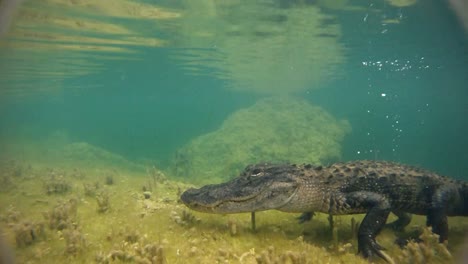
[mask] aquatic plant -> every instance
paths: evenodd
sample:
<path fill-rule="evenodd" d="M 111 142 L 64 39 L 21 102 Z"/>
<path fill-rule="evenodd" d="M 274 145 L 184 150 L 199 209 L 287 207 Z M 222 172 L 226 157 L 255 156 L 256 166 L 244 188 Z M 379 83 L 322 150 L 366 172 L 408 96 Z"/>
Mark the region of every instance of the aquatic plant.
<path fill-rule="evenodd" d="M 192 225 L 200 222 L 201 220 L 193 215 L 190 211 L 184 209 L 180 215 L 175 211 L 172 211 L 170 215 L 171 219 L 176 223 L 183 226 L 192 226 Z"/>
<path fill-rule="evenodd" d="M 53 170 L 50 172 L 50 176 L 48 180 L 44 182 L 44 186 L 47 195 L 58 194 L 62 194 L 66 193 L 71 190 L 71 185 L 65 178 L 63 173 Z"/>
<path fill-rule="evenodd" d="M 105 178 L 105 184 L 108 185 L 113 185 L 114 183 L 114 178 L 113 174 L 109 173 L 108 173 Z"/>
<path fill-rule="evenodd" d="M 433 233 L 430 227 L 422 227 L 422 233 L 417 240 L 410 240 L 406 246 L 403 250 L 402 254 L 397 256 L 398 263 L 410 263 L 414 264 L 433 263 L 444 263 L 452 261 L 452 256 L 444 243 L 439 243 L 439 236 Z"/>
<path fill-rule="evenodd" d="M 152 166 L 151 169 L 147 169 L 147 173 L 150 177 L 152 180 L 154 184 L 163 183 L 164 183 L 167 181 L 167 177 L 166 176 L 163 172 L 159 170 L 154 166 Z"/>
<path fill-rule="evenodd" d="M 237 222 L 233 220 L 229 220 L 227 224 L 227 226 L 229 230 L 229 232 L 231 236 L 234 236 L 238 234 L 238 231 Z"/>
<path fill-rule="evenodd" d="M 95 258 L 96 262 L 101 264 L 110 263 L 117 261 L 126 262 L 130 262 L 144 264 L 166 264 L 166 258 L 164 248 L 160 245 L 155 243 L 151 243 L 145 244 L 142 240 L 141 243 L 136 243 L 130 244 L 125 242 L 120 245 L 120 248 L 112 250 L 107 254 L 101 252 L 97 254 Z"/>
<path fill-rule="evenodd" d="M 19 247 L 23 247 L 28 246 L 36 242 L 45 238 L 44 223 L 40 222 L 34 223 L 36 222 L 23 221 L 19 223 L 11 224 L 15 236 L 16 246 Z"/>
<path fill-rule="evenodd" d="M 351 233 L 353 237 L 353 239 L 357 238 L 358 232 L 360 225 L 360 221 L 356 221 L 354 217 L 352 217 L 351 220 Z"/>
<path fill-rule="evenodd" d="M 164 250 L 162 246 L 154 243 L 146 244 L 143 248 L 143 250 L 137 251 L 139 254 L 138 258 L 145 258 L 151 260 L 152 263 L 158 264 L 162 264 L 166 263 L 165 255 Z"/>
<path fill-rule="evenodd" d="M 124 234 L 124 240 L 127 242 L 132 243 L 136 243 L 140 239 L 140 235 L 138 231 L 134 229 L 132 229 L 126 228 L 126 230 Z"/>
<path fill-rule="evenodd" d="M 347 121 L 339 121 L 319 107 L 312 105 L 305 100 L 288 97 L 274 97 L 260 100 L 252 106 L 238 111 L 227 118 L 219 129 L 194 139 L 187 145 L 179 150 L 170 168 L 171 172 L 176 176 L 213 182 L 213 179 L 226 179 L 238 174 L 248 164 L 264 161 L 273 162 L 284 162 L 321 164 L 331 160 L 339 159 L 341 154 L 340 142 L 351 129 Z M 187 160 L 180 163 L 180 156 Z M 188 173 L 181 176 L 181 172 Z M 183 166 L 190 166 L 182 169 Z"/>
<path fill-rule="evenodd" d="M 84 236 L 79 230 L 77 227 L 72 228 L 64 229 L 62 233 L 66 244 L 65 249 L 65 253 L 68 255 L 76 255 L 84 250 L 87 244 L 86 245 L 86 240 Z"/>
<path fill-rule="evenodd" d="M 286 263 L 296 264 L 309 263 L 307 260 L 306 254 L 303 252 L 286 251 L 286 252 L 279 254 L 275 254 L 275 250 L 273 246 L 271 246 L 267 248 L 269 249 L 263 251 L 259 254 L 255 255 L 257 263 L 260 264 Z"/>
<path fill-rule="evenodd" d="M 110 208 L 109 194 L 108 191 L 104 190 L 102 191 L 96 195 L 96 199 L 98 207 L 97 210 L 99 213 L 103 213 L 107 212 Z"/>
<path fill-rule="evenodd" d="M 0 219 L 4 222 L 8 223 L 9 224 L 14 223 L 18 223 L 23 216 L 21 212 L 17 210 L 12 206 L 10 206 L 6 212 L 0 216 Z"/>
<path fill-rule="evenodd" d="M 83 183 L 84 193 L 86 196 L 95 197 L 97 193 L 100 188 L 100 186 L 99 182 L 95 182 L 93 183 Z"/>
<path fill-rule="evenodd" d="M 75 199 L 71 199 L 66 202 L 60 203 L 50 210 L 42 214 L 48 223 L 50 229 L 61 230 L 72 226 L 76 222 L 76 218 L 78 201 Z"/>
<path fill-rule="evenodd" d="M 148 181 L 146 183 L 142 188 L 143 192 L 149 191 L 153 191 L 153 189 L 155 189 L 161 184 L 163 184 L 167 182 L 167 178 L 162 171 L 159 170 L 154 166 L 151 167 L 146 169 L 146 173 L 148 177 Z"/>
<path fill-rule="evenodd" d="M 13 159 L 5 161 L 5 160 L 0 161 L 0 191 L 7 191 L 13 189 L 17 186 L 17 179 L 24 178 L 26 173 L 30 171 L 31 167 L 30 165 L 24 165 L 20 163 Z"/>

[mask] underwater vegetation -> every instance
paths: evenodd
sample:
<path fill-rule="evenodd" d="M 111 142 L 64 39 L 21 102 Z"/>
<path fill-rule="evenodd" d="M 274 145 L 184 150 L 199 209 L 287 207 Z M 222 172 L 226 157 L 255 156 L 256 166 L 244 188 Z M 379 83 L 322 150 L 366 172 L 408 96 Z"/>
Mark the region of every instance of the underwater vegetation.
<path fill-rule="evenodd" d="M 0 190 L 0 225 L 1 235 L 14 251 L 17 263 L 187 263 L 369 263 L 357 255 L 356 232 L 363 215 L 341 216 L 330 219 L 324 214 L 316 214 L 312 220 L 299 225 L 295 215 L 273 211 L 257 213 L 257 229 L 251 230 L 250 214 L 218 215 L 209 215 L 192 211 L 179 202 L 180 192 L 193 186 L 175 180 L 172 174 L 163 172 L 155 166 L 141 172 L 92 166 L 65 167 L 55 164 L 32 165 L 27 162 L 3 159 L 0 163 L 0 178 L 7 178 L 11 185 Z M 424 228 L 425 218 L 415 216 L 412 223 L 402 235 L 420 238 L 409 242 L 402 250 L 395 242 L 398 234 L 390 230 L 384 230 L 378 239 L 385 248 L 387 253 L 400 263 L 453 263 L 464 244 L 464 236 L 468 231 L 468 224 L 464 218 L 450 218 L 450 241 L 448 245 L 436 243 L 437 237 Z M 66 182 L 70 187 L 68 191 L 48 194 L 42 183 L 50 182 L 53 175 L 62 182 Z M 106 185 L 106 179 L 111 174 L 114 184 Z M 391 216 L 389 221 L 395 220 L 396 216 Z M 375 263 L 384 263 L 376 258 Z M 149 198 L 144 192 L 150 192 Z"/>
<path fill-rule="evenodd" d="M 100 253 L 95 257 L 96 262 L 101 264 L 125 262 L 135 263 L 142 264 L 162 264 L 167 263 L 163 247 L 155 243 L 148 243 L 138 247 L 128 247 L 132 244 L 124 243 L 119 249 L 115 249 L 106 254 Z"/>
<path fill-rule="evenodd" d="M 45 219 L 48 223 L 49 228 L 52 230 L 63 230 L 70 227 L 74 226 L 76 222 L 77 207 L 78 201 L 72 198 L 69 201 L 60 203 L 49 210 L 43 213 Z"/>
<path fill-rule="evenodd" d="M 76 226 L 73 228 L 65 229 L 62 233 L 62 235 L 65 240 L 65 254 L 73 256 L 75 256 L 81 252 L 86 248 L 86 240 L 84 236 L 79 230 Z"/>
<path fill-rule="evenodd" d="M 14 223 L 10 223 L 10 227 L 11 227 L 14 233 L 16 245 L 19 248 L 28 246 L 45 238 L 44 224 L 41 222 L 36 223 L 24 220 L 23 221 Z"/>
<path fill-rule="evenodd" d="M 55 194 L 63 194 L 68 192 L 71 188 L 71 187 L 70 183 L 65 180 L 63 176 L 54 171 L 51 171 L 49 179 L 44 183 L 45 191 L 46 189 L 46 194 L 50 195 Z"/>
<path fill-rule="evenodd" d="M 431 232 L 431 229 L 426 227 L 427 228 L 422 228 L 422 233 L 417 240 L 414 239 L 409 242 L 404 249 L 402 255 L 397 256 L 398 262 L 401 263 L 439 263 L 445 261 L 449 261 L 453 259 L 452 255 L 447 248 L 445 244 L 439 242 L 439 236 Z"/>
<path fill-rule="evenodd" d="M 94 197 L 95 197 L 98 191 L 101 187 L 101 186 L 98 181 L 93 183 L 83 183 L 84 194 L 87 196 Z"/>
<path fill-rule="evenodd" d="M 110 208 L 109 194 L 108 193 L 106 190 L 104 190 L 100 192 L 100 193 L 96 195 L 96 199 L 98 207 L 97 211 L 100 213 L 104 213 L 108 211 Z"/>
<path fill-rule="evenodd" d="M 175 176 L 213 182 L 213 179 L 226 179 L 237 174 L 248 164 L 264 161 L 321 164 L 331 160 L 339 159 L 341 155 L 341 148 L 340 144 L 344 137 L 351 129 L 347 121 L 337 120 L 321 108 L 310 104 L 304 100 L 290 97 L 274 97 L 261 100 L 249 108 L 239 110 L 226 119 L 219 129 L 210 133 L 197 137 L 178 151 L 174 158 L 170 171 Z"/>

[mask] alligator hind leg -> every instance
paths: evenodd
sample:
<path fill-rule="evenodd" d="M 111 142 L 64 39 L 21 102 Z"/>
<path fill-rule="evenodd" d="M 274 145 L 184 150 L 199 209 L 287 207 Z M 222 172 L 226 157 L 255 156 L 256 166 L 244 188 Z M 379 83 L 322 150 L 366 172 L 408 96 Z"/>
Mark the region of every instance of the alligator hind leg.
<path fill-rule="evenodd" d="M 458 196 L 457 197 L 458 192 L 454 191 L 454 186 L 444 186 L 436 191 L 432 197 L 432 205 L 427 214 L 427 226 L 432 226 L 432 232 L 439 235 L 439 242 L 445 242 L 448 238 L 448 229 L 447 210 L 450 210 L 453 203 L 457 200 Z"/>
<path fill-rule="evenodd" d="M 299 217 L 296 218 L 299 220 L 299 224 L 302 224 L 308 221 L 312 220 L 312 219 L 315 214 L 314 212 L 306 212 L 302 213 Z"/>
<path fill-rule="evenodd" d="M 351 208 L 363 208 L 367 209 L 367 213 L 362 221 L 358 231 L 358 250 L 363 256 L 367 258 L 371 256 L 376 255 L 382 258 L 388 262 L 393 262 L 386 254 L 382 252 L 383 247 L 378 244 L 375 239 L 384 226 L 391 210 L 390 208 L 390 204 L 386 198 L 376 193 L 370 192 L 355 192 L 346 195 L 346 203 Z"/>
<path fill-rule="evenodd" d="M 427 223 L 426 221 L 427 226 L 431 226 L 432 228 L 432 232 L 439 235 L 439 242 L 441 243 L 447 240 L 448 238 L 448 222 L 447 217 L 444 210 L 439 208 L 435 208 L 437 209 L 433 209 L 429 210 L 427 217 Z"/>

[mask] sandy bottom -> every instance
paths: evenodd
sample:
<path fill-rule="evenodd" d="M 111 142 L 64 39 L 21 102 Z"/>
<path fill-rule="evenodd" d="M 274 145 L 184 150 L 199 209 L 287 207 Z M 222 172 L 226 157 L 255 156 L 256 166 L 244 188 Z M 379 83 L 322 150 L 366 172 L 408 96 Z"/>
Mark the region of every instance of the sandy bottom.
<path fill-rule="evenodd" d="M 224 215 L 211 215 L 191 211 L 178 201 L 180 193 L 192 185 L 172 180 L 154 167 L 145 172 L 135 172 L 104 167 L 98 168 L 64 167 L 3 160 L 0 170 L 0 231 L 5 245 L 1 250 L 2 257 L 14 256 L 16 263 L 223 263 L 369 263 L 358 255 L 353 223 L 362 220 L 362 215 L 334 217 L 335 229 L 331 229 L 325 214 L 317 214 L 312 221 L 302 224 L 297 224 L 296 215 L 272 211 L 256 213 L 256 232 L 251 229 L 250 214 Z M 435 236 L 423 228 L 425 221 L 423 217 L 415 216 L 402 235 L 423 234 L 424 243 L 412 243 L 405 249 L 400 249 L 394 242 L 397 236 L 392 230 L 384 230 L 378 237 L 379 243 L 386 248 L 386 253 L 398 263 L 448 263 L 461 262 L 458 252 L 468 249 L 463 241 L 468 231 L 468 222 L 466 218 L 458 217 L 450 218 L 450 242 L 447 248 L 437 243 Z M 370 261 L 377 263 L 385 263 L 377 258 Z"/>

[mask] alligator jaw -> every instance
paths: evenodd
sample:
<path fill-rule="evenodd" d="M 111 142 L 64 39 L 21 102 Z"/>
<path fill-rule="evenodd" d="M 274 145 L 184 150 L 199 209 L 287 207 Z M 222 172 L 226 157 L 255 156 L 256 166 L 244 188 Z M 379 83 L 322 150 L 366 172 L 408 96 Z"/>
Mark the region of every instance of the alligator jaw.
<path fill-rule="evenodd" d="M 284 199 L 278 200 L 274 198 L 271 202 L 265 203 L 265 199 L 269 195 L 264 193 L 259 193 L 256 195 L 250 196 L 243 199 L 237 199 L 219 200 L 218 202 L 210 204 L 203 203 L 202 201 L 192 198 L 199 195 L 201 189 L 189 189 L 182 194 L 181 199 L 184 204 L 191 209 L 197 211 L 206 213 L 221 214 L 228 214 L 263 211 L 273 209 L 277 209 L 282 207 L 289 202 L 296 191 L 295 191 L 288 197 L 284 196 Z"/>
<path fill-rule="evenodd" d="M 193 210 L 208 213 L 240 213 L 239 209 L 232 211 L 235 208 L 240 208 L 239 204 L 240 205 L 245 204 L 249 204 L 248 208 L 252 208 L 250 205 L 256 196 L 256 195 L 249 196 L 240 198 L 218 200 L 210 203 L 209 195 L 210 191 L 204 190 L 207 188 L 194 189 L 196 188 L 191 188 L 182 193 L 181 197 L 181 201 L 188 207 Z M 253 210 L 248 210 L 244 212 L 249 212 Z"/>
<path fill-rule="evenodd" d="M 238 185 L 242 178 L 237 178 L 232 181 L 225 183 L 210 185 L 197 189 L 192 188 L 185 191 L 181 196 L 181 201 L 188 207 L 197 211 L 209 213 L 223 214 L 262 211 L 272 209 L 277 209 L 287 204 L 297 191 L 297 184 L 291 181 L 267 182 L 268 184 L 255 184 L 255 180 L 251 180 L 246 184 L 241 187 Z"/>

